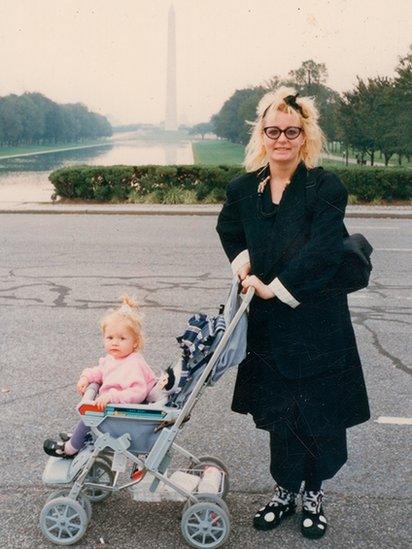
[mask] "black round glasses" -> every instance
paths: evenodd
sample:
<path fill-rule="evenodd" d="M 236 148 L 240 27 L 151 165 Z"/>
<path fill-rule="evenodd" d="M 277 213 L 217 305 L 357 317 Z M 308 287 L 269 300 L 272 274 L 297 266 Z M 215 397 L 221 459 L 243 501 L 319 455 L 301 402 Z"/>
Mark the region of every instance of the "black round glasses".
<path fill-rule="evenodd" d="M 292 140 L 296 139 L 302 132 L 304 130 L 300 127 L 292 126 L 288 127 L 283 130 L 276 126 L 270 126 L 263 129 L 266 136 L 270 139 L 274 140 L 278 139 L 283 132 L 287 139 Z"/>

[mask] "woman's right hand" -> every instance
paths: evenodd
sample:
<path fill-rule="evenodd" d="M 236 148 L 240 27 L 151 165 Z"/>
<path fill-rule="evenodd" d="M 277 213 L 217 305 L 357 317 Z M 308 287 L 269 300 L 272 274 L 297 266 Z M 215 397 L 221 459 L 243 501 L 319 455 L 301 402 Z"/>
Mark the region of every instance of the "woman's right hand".
<path fill-rule="evenodd" d="M 86 376 L 81 376 L 77 384 L 77 390 L 80 395 L 83 395 L 89 385 L 89 382 Z"/>
<path fill-rule="evenodd" d="M 246 262 L 237 272 L 237 275 L 240 281 L 241 283 L 251 271 L 251 264 L 250 262 Z"/>

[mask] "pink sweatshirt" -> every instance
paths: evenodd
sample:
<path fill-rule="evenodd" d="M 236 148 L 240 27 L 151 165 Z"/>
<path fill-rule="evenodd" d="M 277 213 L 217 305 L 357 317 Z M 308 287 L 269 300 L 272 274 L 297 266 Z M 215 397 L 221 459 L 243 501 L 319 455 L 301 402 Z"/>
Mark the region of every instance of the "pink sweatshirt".
<path fill-rule="evenodd" d="M 134 352 L 124 358 L 118 360 L 109 355 L 99 359 L 99 366 L 84 369 L 81 375 L 87 377 L 89 383 L 97 382 L 101 385 L 98 395 L 105 394 L 109 394 L 112 403 L 140 403 L 144 401 L 156 382 L 155 376 L 140 352 Z"/>

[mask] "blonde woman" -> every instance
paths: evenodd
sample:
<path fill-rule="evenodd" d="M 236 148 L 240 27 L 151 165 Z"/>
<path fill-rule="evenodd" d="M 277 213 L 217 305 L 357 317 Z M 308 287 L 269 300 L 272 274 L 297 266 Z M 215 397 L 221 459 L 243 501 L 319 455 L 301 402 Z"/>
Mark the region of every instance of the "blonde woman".
<path fill-rule="evenodd" d="M 245 166 L 247 173 L 228 184 L 227 199 L 219 216 L 217 230 L 233 271 L 246 289 L 253 285 L 256 292 L 250 306 L 247 357 L 239 367 L 232 405 L 233 411 L 251 414 L 258 428 L 270 431 L 270 471 L 275 483 L 274 497 L 254 515 L 254 526 L 261 530 L 273 529 L 295 511 L 297 494 L 302 491 L 301 533 L 307 538 L 320 538 L 326 533 L 327 523 L 322 504 L 323 494 L 322 481 L 333 477 L 347 460 L 346 429 L 370 419 L 368 400 L 347 301 L 347 295 L 333 288 L 333 278 L 342 259 L 344 226 L 343 222 L 348 192 L 335 174 L 315 167 L 325 140 L 318 124 L 318 113 L 312 98 L 298 96 L 293 89 L 282 87 L 265 95 L 260 102 L 250 141 L 246 149 Z M 311 210 L 307 203 L 307 189 L 315 185 L 316 201 Z"/>

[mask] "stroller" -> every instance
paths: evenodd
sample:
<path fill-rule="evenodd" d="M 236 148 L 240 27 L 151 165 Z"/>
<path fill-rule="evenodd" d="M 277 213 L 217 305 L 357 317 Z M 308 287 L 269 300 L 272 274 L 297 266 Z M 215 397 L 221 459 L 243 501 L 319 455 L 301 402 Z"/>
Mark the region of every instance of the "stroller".
<path fill-rule="evenodd" d="M 195 315 L 194 327 L 177 340 L 185 342 L 185 351 L 178 364 L 181 374 L 179 386 L 166 402 L 145 404 L 109 404 L 103 412 L 98 412 L 91 404 L 99 390 L 96 384 L 90 385 L 77 408 L 83 422 L 90 427 L 91 440 L 72 460 L 50 457 L 43 473 L 43 483 L 59 488 L 49 495 L 40 515 L 40 529 L 47 540 L 58 545 L 70 545 L 79 541 L 85 533 L 92 514 L 92 503 L 104 502 L 112 493 L 128 488 L 134 500 L 140 501 L 172 499 L 184 502 L 181 523 L 181 532 L 188 545 L 199 549 L 220 547 L 228 538 L 230 531 L 230 514 L 224 499 L 229 489 L 229 477 L 226 465 L 218 457 L 206 456 L 197 457 L 177 444 L 175 440 L 206 386 L 214 384 L 229 367 L 238 365 L 244 358 L 246 351 L 247 308 L 255 291 L 251 287 L 242 299 L 238 293 L 238 281 L 233 279 L 228 301 L 217 317 L 204 317 L 203 330 L 199 325 L 199 315 Z M 172 459 L 175 455 L 184 459 L 188 466 L 172 468 Z M 126 483 L 120 485 L 119 476 L 131 468 L 132 472 Z"/>

